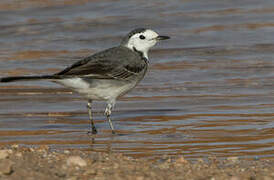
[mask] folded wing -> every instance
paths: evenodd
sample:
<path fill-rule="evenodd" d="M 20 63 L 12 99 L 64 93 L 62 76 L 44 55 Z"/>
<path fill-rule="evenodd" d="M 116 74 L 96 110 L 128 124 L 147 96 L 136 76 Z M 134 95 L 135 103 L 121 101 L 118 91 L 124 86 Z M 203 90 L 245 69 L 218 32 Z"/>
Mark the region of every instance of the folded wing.
<path fill-rule="evenodd" d="M 71 66 L 54 75 L 59 75 L 63 77 L 63 78 L 76 76 L 79 77 L 91 77 L 101 79 L 115 79 L 126 80 L 129 78 L 136 76 L 145 69 L 147 65 L 145 60 L 137 53 L 132 51 L 125 47 L 115 47 L 95 54 L 86 58 L 75 63 Z"/>

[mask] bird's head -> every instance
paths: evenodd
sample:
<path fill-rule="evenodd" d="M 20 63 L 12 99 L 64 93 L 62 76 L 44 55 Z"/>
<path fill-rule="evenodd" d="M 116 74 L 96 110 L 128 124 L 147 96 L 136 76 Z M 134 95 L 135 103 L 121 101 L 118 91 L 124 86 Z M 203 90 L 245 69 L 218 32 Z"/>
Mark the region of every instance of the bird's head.
<path fill-rule="evenodd" d="M 137 28 L 139 29 L 135 29 L 129 33 L 127 35 L 123 40 L 121 44 L 121 45 L 126 47 L 134 51 L 137 51 L 142 53 L 144 57 L 148 58 L 148 53 L 149 49 L 153 47 L 158 41 L 163 40 L 171 38 L 167 36 L 162 36 L 158 35 L 155 31 L 149 29 L 141 28 Z"/>

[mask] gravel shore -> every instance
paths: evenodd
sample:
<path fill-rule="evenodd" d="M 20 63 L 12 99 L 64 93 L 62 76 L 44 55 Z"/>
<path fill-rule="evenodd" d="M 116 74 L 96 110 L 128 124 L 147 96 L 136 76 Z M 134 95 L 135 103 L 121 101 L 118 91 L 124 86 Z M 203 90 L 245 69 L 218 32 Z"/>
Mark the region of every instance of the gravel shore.
<path fill-rule="evenodd" d="M 21 147 L 17 145 L 13 145 L 8 147 L 1 147 L 0 154 L 0 179 L 7 179 L 16 180 L 20 179 L 29 180 L 47 180 L 64 179 L 68 180 L 97 179 L 134 179 L 138 180 L 149 179 L 173 179 L 204 180 L 202 179 L 217 180 L 221 179 L 228 180 L 270 180 L 274 179 L 274 159 L 254 160 L 247 160 L 236 157 L 230 157 L 224 160 L 211 157 L 205 160 L 201 159 L 190 161 L 181 156 L 165 156 L 157 160 L 140 159 L 130 157 L 115 153 L 108 153 L 92 152 L 77 150 L 71 150 L 53 151 L 47 146 L 43 146 L 32 148 Z"/>

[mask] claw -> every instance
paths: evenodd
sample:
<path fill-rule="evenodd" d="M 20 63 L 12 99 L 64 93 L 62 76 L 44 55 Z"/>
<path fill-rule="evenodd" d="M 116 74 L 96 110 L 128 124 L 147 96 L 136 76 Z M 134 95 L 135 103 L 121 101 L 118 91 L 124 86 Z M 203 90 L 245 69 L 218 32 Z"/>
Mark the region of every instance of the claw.
<path fill-rule="evenodd" d="M 95 127 L 91 129 L 93 130 L 92 131 L 88 131 L 87 134 L 89 135 L 93 134 L 97 134 L 97 131 Z"/>

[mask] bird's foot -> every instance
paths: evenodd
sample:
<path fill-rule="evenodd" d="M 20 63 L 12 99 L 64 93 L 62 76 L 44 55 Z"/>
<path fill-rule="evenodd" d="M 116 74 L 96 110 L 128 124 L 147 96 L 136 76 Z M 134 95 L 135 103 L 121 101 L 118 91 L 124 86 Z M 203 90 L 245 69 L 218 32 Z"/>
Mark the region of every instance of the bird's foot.
<path fill-rule="evenodd" d="M 93 128 L 87 132 L 88 135 L 95 134 L 97 134 L 97 131 L 95 127 L 91 127 Z"/>

